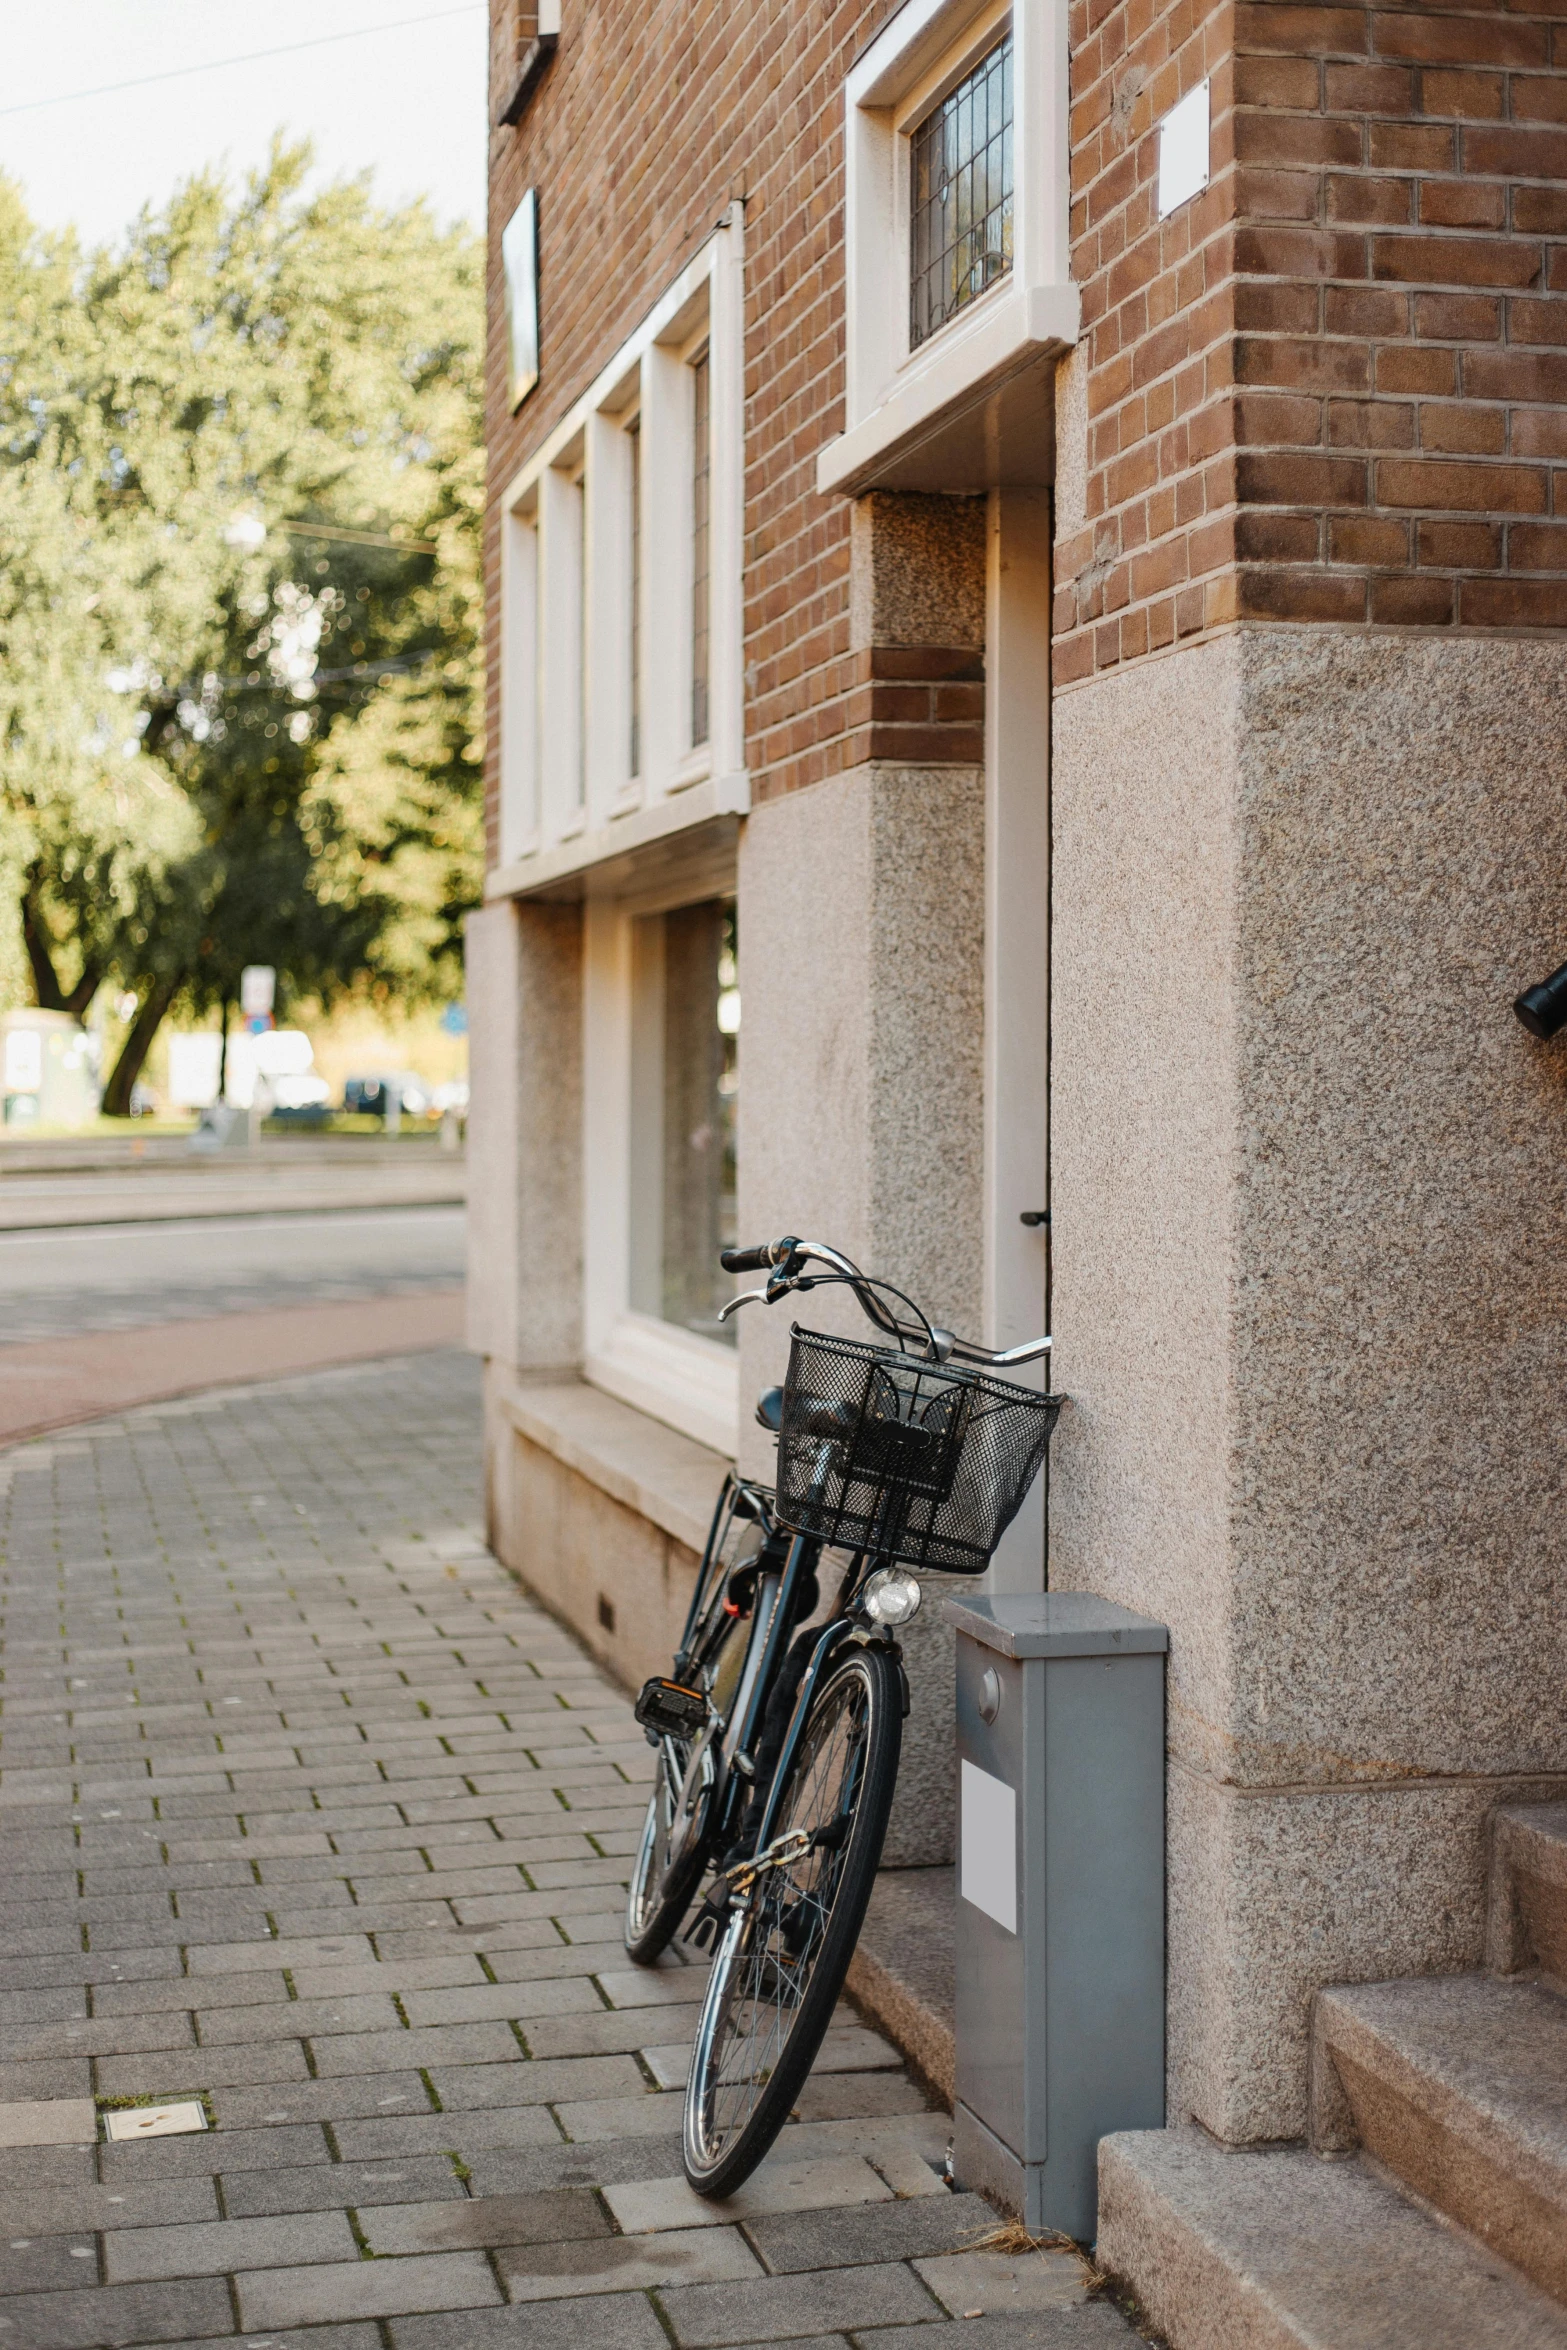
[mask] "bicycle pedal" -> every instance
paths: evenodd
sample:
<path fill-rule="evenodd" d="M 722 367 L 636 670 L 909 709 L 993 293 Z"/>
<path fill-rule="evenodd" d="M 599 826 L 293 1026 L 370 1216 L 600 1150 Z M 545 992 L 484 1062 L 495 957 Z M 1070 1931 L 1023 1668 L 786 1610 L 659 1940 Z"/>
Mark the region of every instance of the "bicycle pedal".
<path fill-rule="evenodd" d="M 707 1726 L 709 1711 L 707 1696 L 700 1690 L 666 1678 L 653 1678 L 645 1684 L 635 1704 L 633 1717 L 643 1728 L 656 1734 L 691 1739 Z"/>

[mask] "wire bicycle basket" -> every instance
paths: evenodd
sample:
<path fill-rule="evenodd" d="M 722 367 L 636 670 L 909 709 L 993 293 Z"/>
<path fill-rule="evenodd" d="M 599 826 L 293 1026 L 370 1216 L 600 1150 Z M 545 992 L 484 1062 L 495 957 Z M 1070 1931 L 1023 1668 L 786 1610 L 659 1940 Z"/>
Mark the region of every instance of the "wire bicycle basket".
<path fill-rule="evenodd" d="M 847 1550 L 872 1552 L 917 1568 L 964 1574 L 982 1573 L 1041 1465 L 1062 1401 L 968 1367 L 795 1327 L 783 1396 L 775 1514 L 791 1530 Z"/>

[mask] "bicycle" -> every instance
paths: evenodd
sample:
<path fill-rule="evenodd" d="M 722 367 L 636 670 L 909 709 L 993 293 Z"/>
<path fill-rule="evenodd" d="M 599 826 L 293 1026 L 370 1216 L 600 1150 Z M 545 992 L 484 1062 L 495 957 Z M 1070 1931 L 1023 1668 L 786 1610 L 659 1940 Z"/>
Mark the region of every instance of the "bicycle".
<path fill-rule="evenodd" d="M 684 2106 L 683 2168 L 695 2191 L 718 2200 L 734 2192 L 761 2161 L 787 2119 L 827 2031 L 860 1931 L 885 1837 L 909 1698 L 897 1633 L 920 1607 L 919 1569 L 980 1574 L 1040 1469 L 1061 1399 L 997 1379 L 995 1371 L 1043 1357 L 1049 1338 L 995 1352 L 936 1327 L 911 1299 L 825 1244 L 792 1237 L 720 1253 L 727 1272 L 767 1272 L 766 1286 L 737 1294 L 722 1315 L 833 1283 L 849 1286 L 883 1343 L 792 1328 L 788 1377 L 758 1401 L 757 1420 L 779 1439 L 775 1489 L 730 1474 L 721 1490 L 671 1675 L 647 1682 L 634 1709 L 658 1760 L 628 1898 L 624 1943 L 634 1962 L 652 1963 L 680 1929 L 707 1873 L 714 1872 L 686 1939 L 714 1956 L 696 2032 Z M 803 1628 L 820 1606 L 820 1564 L 827 1549 L 849 1555 L 831 1620 Z"/>

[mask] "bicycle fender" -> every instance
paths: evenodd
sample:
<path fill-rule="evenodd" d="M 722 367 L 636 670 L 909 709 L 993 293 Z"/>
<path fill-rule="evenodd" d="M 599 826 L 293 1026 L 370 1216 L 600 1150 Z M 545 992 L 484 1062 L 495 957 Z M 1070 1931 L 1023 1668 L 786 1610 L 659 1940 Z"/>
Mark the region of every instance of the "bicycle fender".
<path fill-rule="evenodd" d="M 910 1686 L 901 1647 L 896 1641 L 889 1641 L 884 1633 L 868 1631 L 856 1625 L 846 1635 L 847 1644 L 890 1651 L 898 1669 L 901 1700 L 901 1718 L 906 1720 L 912 1711 Z"/>
<path fill-rule="evenodd" d="M 793 1712 L 779 1753 L 757 1838 L 758 1845 L 765 1844 L 772 1830 L 777 1794 L 792 1766 L 811 1698 L 825 1665 L 838 1647 L 858 1635 L 851 1618 L 842 1617 L 829 1624 L 824 1630 L 803 1673 Z"/>

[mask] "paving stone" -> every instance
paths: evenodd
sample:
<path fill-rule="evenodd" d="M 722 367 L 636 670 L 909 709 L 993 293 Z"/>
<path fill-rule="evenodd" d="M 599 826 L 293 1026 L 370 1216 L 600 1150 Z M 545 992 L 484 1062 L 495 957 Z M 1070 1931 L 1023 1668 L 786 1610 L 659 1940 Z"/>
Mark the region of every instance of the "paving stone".
<path fill-rule="evenodd" d="M 538 2060 L 525 2058 L 513 2040 L 514 2061 L 461 2066 L 432 2066 L 430 2075 L 443 2108 L 451 2112 L 508 2104 L 554 2104 L 572 2098 L 607 2100 L 634 2094 L 642 2087 L 642 2075 L 631 2056 L 620 2055 Z"/>
<path fill-rule="evenodd" d="M 530 2105 L 466 2113 L 425 2113 L 338 2123 L 333 2133 L 344 2160 L 394 2158 L 435 2151 L 454 2152 L 467 2162 L 487 2149 L 522 2149 L 552 2147 L 561 2144 L 561 2133 L 546 2106 Z"/>
<path fill-rule="evenodd" d="M 309 2076 L 303 2049 L 298 2039 L 244 2042 L 228 2047 L 188 2049 L 98 2060 L 95 2068 L 99 2094 L 110 2097 L 152 2096 L 160 2100 L 218 2090 L 241 2091 L 305 2081 Z"/>
<path fill-rule="evenodd" d="M 377 2255 L 540 2244 L 610 2237 L 612 2231 L 599 2201 L 591 2191 L 580 2189 L 529 2196 L 472 2197 L 460 2202 L 409 2203 L 363 2211 L 361 2224 L 366 2242 Z"/>
<path fill-rule="evenodd" d="M 0 2311 L 8 2295 L 72 2290 L 98 2281 L 97 2245 L 91 2232 L 78 2230 L 72 2233 L 36 2235 L 18 2233 L 0 2236 Z M 20 2226 L 8 2211 L 3 2222 L 8 2231 Z"/>
<path fill-rule="evenodd" d="M 661 2301 L 681 2350 L 706 2350 L 706 2346 L 778 2341 L 805 2334 L 915 2322 L 943 2315 L 939 2305 L 907 2266 L 880 2264 L 787 2276 L 766 2277 L 743 2286 L 719 2283 L 672 2288 L 661 2294 Z"/>
<path fill-rule="evenodd" d="M 242 2336 L 235 2350 L 385 2350 L 380 2325 L 368 2323 L 311 2328 L 307 2331 L 268 2332 L 264 2337 L 247 2343 Z M 198 2344 L 190 2341 L 162 2346 L 164 2350 L 212 2350 L 211 2336 Z"/>
<path fill-rule="evenodd" d="M 256 2218 L 214 2221 L 193 2226 L 145 2227 L 118 2232 L 105 2241 L 106 2272 L 109 2282 L 130 2282 L 180 2276 L 231 2274 L 244 2269 L 353 2258 L 354 2238 L 344 2215 L 338 2212 L 296 2215 L 286 2218 Z"/>
<path fill-rule="evenodd" d="M 14 2235 L 52 2235 L 65 2227 L 92 2232 L 101 2228 L 153 2228 L 218 2217 L 218 2198 L 208 2178 L 176 2178 L 166 2183 L 150 2183 L 134 2188 L 114 2188 L 91 2181 L 8 2189 L 0 2225 Z"/>
<path fill-rule="evenodd" d="M 981 2315 L 980 2319 L 943 2324 L 897 2325 L 856 2335 L 864 2350 L 1133 2350 L 1138 2338 L 1110 2304 L 1102 2301 L 1071 2308 L 1054 2309 L 1023 2316 Z"/>
<path fill-rule="evenodd" d="M 229 2128 L 134 2143 L 106 2143 L 98 2150 L 103 2179 L 114 2188 L 257 2169 L 331 2162 L 331 2151 L 321 2128 L 313 2122 L 281 2127 Z"/>
<path fill-rule="evenodd" d="M 147 2345 L 233 2334 L 233 2318 L 226 2284 L 218 2278 L 14 2296 L 0 2303 L 0 2311 L 10 2330 L 2 2339 L 22 2350 L 103 2350 L 104 2345 Z"/>
<path fill-rule="evenodd" d="M 388 2112 L 429 2111 L 431 2103 L 423 2081 L 415 2070 L 399 2073 L 368 2073 L 323 2079 L 305 2078 L 273 2085 L 242 2085 L 218 2089 L 213 2098 L 220 2128 L 229 2129 L 318 2120 L 334 2121 Z"/>
<path fill-rule="evenodd" d="M 589 2143 L 598 2139 L 665 2135 L 679 2130 L 684 2100 L 681 2092 L 657 2094 L 645 2091 L 640 2097 L 607 2098 L 559 2103 L 554 2108 L 567 2135 L 575 2141 Z"/>
<path fill-rule="evenodd" d="M 1030 2314 L 1040 2310 L 1075 2306 L 1087 2297 L 1084 2265 L 1068 2253 L 1041 2251 L 1014 2257 L 992 2252 L 966 2251 L 943 2256 L 914 2258 L 912 2264 L 917 2274 L 952 2317 L 965 2317 L 974 2308 L 985 2314 L 1009 2316 Z"/>
<path fill-rule="evenodd" d="M 793 2115 L 801 2121 L 884 2118 L 930 2110 L 931 2099 L 903 2073 L 811 2075 L 798 2095 Z"/>
<path fill-rule="evenodd" d="M 497 2304 L 502 2299 L 487 2258 L 479 2252 L 456 2252 L 428 2256 L 265 2270 L 240 2274 L 235 2280 L 243 2324 L 248 2331 L 447 2309 L 477 2309 Z"/>
<path fill-rule="evenodd" d="M 996 2214 L 981 2196 L 949 2193 L 939 2197 L 904 2200 L 857 2209 L 823 2210 L 760 2216 L 747 2223 L 747 2235 L 769 2270 L 779 2274 L 966 2251 L 979 2236 L 996 2227 Z"/>
<path fill-rule="evenodd" d="M 891 2190 L 863 2158 L 849 2154 L 802 2160 L 775 2150 L 739 2189 L 719 2203 L 697 2196 L 682 2175 L 606 2187 L 603 2196 L 620 2227 L 628 2236 L 655 2230 L 751 2221 L 769 2213 L 830 2210 L 837 2207 L 891 2202 Z"/>
<path fill-rule="evenodd" d="M 611 2296 L 585 2297 L 449 2316 L 394 2318 L 389 2332 L 396 2350 L 667 2350 L 668 2337 L 646 2296 L 621 2291 Z"/>
<path fill-rule="evenodd" d="M 446 2025 L 488 2020 L 532 2019 L 606 2012 L 586 1972 L 578 1975 L 432 1991 L 411 1990 L 403 1998 L 411 2026 Z"/>
<path fill-rule="evenodd" d="M 494 2256 L 513 2302 L 555 2299 L 570 2295 L 716 2284 L 762 2278 L 762 2267 L 736 2228 L 717 2228 L 499 2249 Z"/>
<path fill-rule="evenodd" d="M 653 2053 L 644 2048 L 651 2017 L 646 2009 L 606 2010 L 596 2004 L 592 2012 L 528 2019 L 520 2024 L 530 2052 L 536 2058 L 603 2052 L 637 2051 L 646 2062 Z M 676 2048 L 662 2050 L 663 2066 L 650 2066 L 661 2085 L 683 2088 L 700 2009 L 694 2007 L 657 2010 L 656 2027 L 663 2034 L 673 2026 L 684 2026 L 685 2036 Z"/>
<path fill-rule="evenodd" d="M 447 2157 L 439 2154 L 396 2163 L 327 2162 L 279 2170 L 225 2173 L 223 2180 L 224 2205 L 229 2219 L 321 2210 L 369 2207 L 384 2203 L 427 2202 L 436 2199 L 465 2200 L 465 2190 Z"/>

